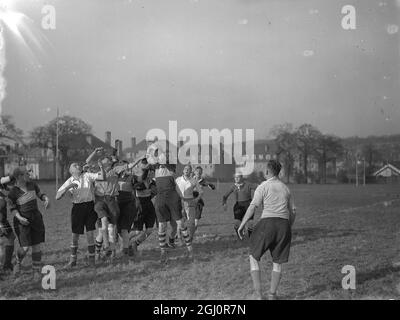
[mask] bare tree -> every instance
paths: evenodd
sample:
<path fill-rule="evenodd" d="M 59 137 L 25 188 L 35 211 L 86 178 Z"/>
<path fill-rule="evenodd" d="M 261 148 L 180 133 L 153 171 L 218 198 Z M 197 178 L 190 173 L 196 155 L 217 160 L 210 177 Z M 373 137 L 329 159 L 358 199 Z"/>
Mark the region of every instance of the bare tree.
<path fill-rule="evenodd" d="M 369 174 L 373 172 L 375 168 L 375 164 L 382 161 L 383 160 L 382 155 L 378 148 L 371 142 L 369 142 L 362 147 L 361 154 L 363 158 L 366 161 L 367 165 L 367 171 Z"/>
<path fill-rule="evenodd" d="M 341 142 L 340 138 L 332 135 L 321 135 L 316 139 L 316 143 L 314 145 L 314 154 L 318 161 L 319 175 L 320 182 L 326 183 L 326 166 L 329 161 L 332 161 L 343 154 L 344 150 L 343 146 Z"/>
<path fill-rule="evenodd" d="M 0 138 L 7 138 L 15 141 L 19 143 L 23 143 L 23 132 L 21 129 L 17 128 L 11 116 L 9 115 L 0 115 L 1 120 L 0 123 L 1 123 L 0 130 Z"/>
<path fill-rule="evenodd" d="M 308 162 L 309 158 L 312 154 L 315 149 L 315 147 L 318 143 L 318 139 L 321 137 L 321 132 L 315 127 L 310 124 L 303 124 L 297 128 L 295 132 L 296 140 L 297 147 L 302 157 L 303 171 L 305 183 L 307 183 L 308 179 Z"/>
<path fill-rule="evenodd" d="M 275 142 L 277 146 L 277 154 L 279 158 L 283 163 L 287 183 L 289 183 L 291 175 L 292 175 L 296 151 L 297 153 L 296 135 L 292 124 L 288 123 L 283 124 L 275 126 L 271 131 L 271 135 L 275 138 Z"/>
<path fill-rule="evenodd" d="M 63 178 L 65 167 L 69 162 L 69 151 L 71 147 L 71 135 L 83 134 L 87 134 L 91 133 L 91 126 L 79 118 L 68 116 L 65 116 L 58 118 L 59 136 L 58 144 L 60 156 L 60 161 L 62 177 Z M 34 128 L 30 135 L 32 144 L 33 145 L 41 148 L 50 149 L 56 154 L 56 144 L 57 118 L 49 122 L 48 124 Z"/>

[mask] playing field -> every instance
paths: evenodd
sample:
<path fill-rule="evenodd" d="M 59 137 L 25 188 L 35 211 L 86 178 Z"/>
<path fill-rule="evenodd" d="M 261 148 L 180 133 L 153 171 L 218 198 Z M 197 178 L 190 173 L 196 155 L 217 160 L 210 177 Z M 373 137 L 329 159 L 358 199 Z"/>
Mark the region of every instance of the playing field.
<path fill-rule="evenodd" d="M 394 262 L 400 262 L 400 185 L 370 185 L 358 188 L 350 185 L 290 185 L 297 207 L 298 216 L 294 227 L 290 262 L 284 266 L 284 275 L 277 295 L 284 299 L 377 299 L 400 298 L 400 268 Z M 171 251 L 168 266 L 159 265 L 159 250 L 155 231 L 141 248 L 141 260 L 124 265 L 118 261 L 113 264 L 100 264 L 95 271 L 84 267 L 84 257 L 86 253 L 86 240 L 83 236 L 80 241 L 80 252 L 77 269 L 71 271 L 57 271 L 56 290 L 50 291 L 43 290 L 40 283 L 31 284 L 30 279 L 30 254 L 24 262 L 26 270 L 19 280 L 9 278 L 0 282 L 0 297 L 8 299 L 242 299 L 253 299 L 247 252 L 247 242 L 236 240 L 233 230 L 232 200 L 226 213 L 220 206 L 221 198 L 228 185 L 222 183 L 217 190 L 206 192 L 205 199 L 206 205 L 194 245 L 195 261 L 189 264 L 183 257 L 184 249 L 178 248 Z M 68 198 L 52 203 L 52 208 L 47 211 L 42 210 L 45 222 L 47 239 L 44 252 L 44 262 L 59 269 L 68 261 L 70 240 L 70 204 Z M 346 265 L 353 265 L 356 271 L 356 290 L 342 290 L 342 268 Z M 267 254 L 262 260 L 264 291 L 268 290 L 271 259 Z M 54 200 L 54 185 L 42 183 L 41 188 Z"/>

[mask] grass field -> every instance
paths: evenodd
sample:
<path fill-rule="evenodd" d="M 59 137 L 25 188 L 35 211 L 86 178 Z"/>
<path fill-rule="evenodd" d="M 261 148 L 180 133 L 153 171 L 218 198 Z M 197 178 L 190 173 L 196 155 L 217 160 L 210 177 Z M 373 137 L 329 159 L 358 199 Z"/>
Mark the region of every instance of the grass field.
<path fill-rule="evenodd" d="M 357 188 L 349 185 L 290 185 L 297 207 L 298 218 L 294 226 L 290 262 L 284 266 L 284 274 L 278 294 L 283 299 L 400 299 L 400 268 L 393 263 L 400 260 L 400 185 L 369 185 Z M 221 196 L 229 185 L 221 183 L 219 190 L 207 192 L 205 196 L 206 205 L 194 244 L 195 262 L 189 263 L 183 258 L 184 248 L 177 248 L 169 254 L 171 258 L 167 266 L 160 266 L 158 244 L 155 231 L 141 248 L 141 260 L 124 265 L 120 263 L 100 264 L 94 271 L 84 267 L 86 241 L 83 236 L 80 241 L 80 252 L 77 269 L 70 271 L 57 271 L 57 290 L 44 291 L 39 283 L 32 284 L 29 280 L 30 254 L 25 261 L 26 271 L 18 281 L 9 278 L 0 282 L 0 296 L 4 299 L 241 299 L 252 299 L 252 285 L 250 276 L 246 241 L 236 241 L 233 230 L 232 202 L 229 203 L 229 210 L 225 212 L 219 207 Z M 63 199 L 58 202 L 53 201 L 51 210 L 43 211 L 47 239 L 44 252 L 44 263 L 60 268 L 68 261 L 70 240 L 70 203 L 68 199 Z M 344 265 L 353 265 L 356 270 L 356 290 L 343 290 L 341 284 L 343 275 L 340 271 Z M 271 267 L 271 259 L 268 253 L 262 260 L 264 287 L 267 292 Z M 42 183 L 41 188 L 54 200 L 54 185 Z"/>

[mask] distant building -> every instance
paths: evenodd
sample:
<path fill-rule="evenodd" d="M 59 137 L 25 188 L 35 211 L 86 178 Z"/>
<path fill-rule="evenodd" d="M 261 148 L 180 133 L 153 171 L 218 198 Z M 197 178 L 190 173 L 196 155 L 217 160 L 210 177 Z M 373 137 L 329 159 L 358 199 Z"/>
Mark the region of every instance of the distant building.
<path fill-rule="evenodd" d="M 378 182 L 395 183 L 400 182 L 400 162 L 395 162 L 397 163 L 389 163 L 385 165 L 381 168 L 374 172 L 373 175 L 377 180 Z"/>
<path fill-rule="evenodd" d="M 0 177 L 10 173 L 8 166 L 9 163 L 13 163 L 16 167 L 20 164 L 22 155 L 21 147 L 22 145 L 22 141 L 18 141 L 14 139 L 8 137 L 0 137 Z"/>
<path fill-rule="evenodd" d="M 55 155 L 50 145 L 50 148 L 40 148 L 36 147 L 30 148 L 25 148 L 18 157 L 12 157 L 8 156 L 4 164 L 4 171 L 6 174 L 12 172 L 14 168 L 20 165 L 25 165 L 32 170 L 32 176 L 34 179 L 47 180 L 52 180 L 56 178 L 55 174 L 56 170 Z M 106 142 L 104 142 L 92 134 L 86 134 L 66 135 L 61 138 L 68 140 L 68 162 L 84 162 L 90 153 L 96 148 L 103 147 L 107 153 L 111 154 L 114 149 L 111 145 L 111 135 L 108 131 L 106 134 Z M 62 178 L 61 169 L 60 167 L 58 171 L 58 176 Z M 110 141 L 107 141 L 107 137 L 109 137 Z M 116 147 L 120 147 L 117 144 Z"/>

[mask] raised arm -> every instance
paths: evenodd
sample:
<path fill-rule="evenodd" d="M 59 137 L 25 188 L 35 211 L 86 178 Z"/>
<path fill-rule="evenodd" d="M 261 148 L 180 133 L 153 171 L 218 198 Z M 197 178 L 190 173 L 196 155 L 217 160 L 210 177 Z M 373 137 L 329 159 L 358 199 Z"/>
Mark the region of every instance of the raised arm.
<path fill-rule="evenodd" d="M 102 152 L 103 150 L 103 148 L 101 147 L 99 147 L 95 149 L 88 157 L 85 162 L 88 164 L 90 163 L 96 154 Z"/>
<path fill-rule="evenodd" d="M 128 164 L 128 169 L 131 169 L 137 166 L 142 160 L 146 158 L 145 156 L 141 157 L 136 161 L 136 162 Z"/>
<path fill-rule="evenodd" d="M 6 184 L 12 181 L 12 176 L 8 175 L 10 176 L 1 177 L 0 180 L 0 184 Z"/>
<path fill-rule="evenodd" d="M 222 201 L 222 205 L 226 205 L 226 202 L 229 196 L 233 193 L 234 189 L 234 187 L 231 187 L 225 195 L 223 196 Z"/>

